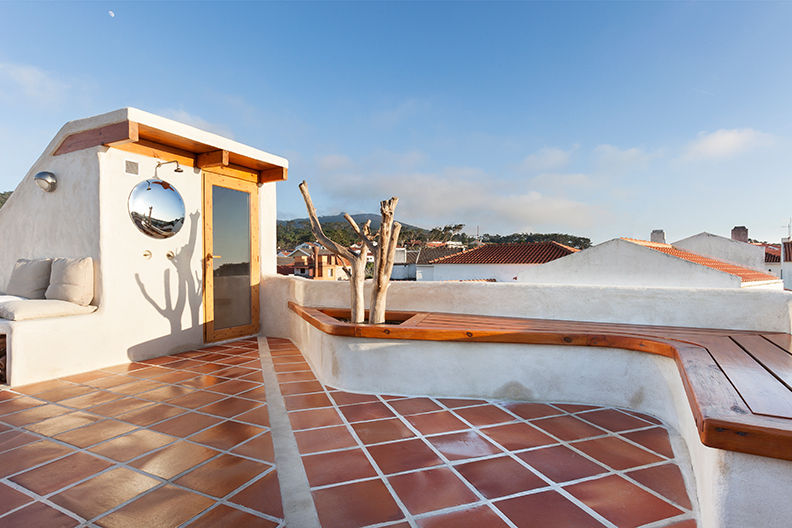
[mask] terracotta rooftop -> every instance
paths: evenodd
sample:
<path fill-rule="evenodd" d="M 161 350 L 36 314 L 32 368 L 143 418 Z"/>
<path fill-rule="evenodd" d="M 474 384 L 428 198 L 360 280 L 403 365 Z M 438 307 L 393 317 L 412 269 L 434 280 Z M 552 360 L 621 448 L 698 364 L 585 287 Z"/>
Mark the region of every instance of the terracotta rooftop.
<path fill-rule="evenodd" d="M 406 264 L 412 264 L 425 265 L 436 259 L 460 253 L 465 250 L 459 248 L 439 247 L 422 247 L 415 251 L 408 250 Z"/>
<path fill-rule="evenodd" d="M 776 277 L 766 273 L 735 265 L 679 249 L 670 244 L 650 242 L 643 240 L 628 238 L 622 239 L 690 262 L 691 262 L 733 275 L 738 276 L 744 282 L 775 281 L 780 280 Z"/>
<path fill-rule="evenodd" d="M 789 262 L 792 261 L 792 241 L 788 241 L 790 242 L 783 242 L 783 250 L 785 258 L 784 259 L 785 262 Z"/>
<path fill-rule="evenodd" d="M 770 263 L 777 263 L 781 261 L 781 249 L 780 245 L 776 244 L 758 243 L 753 244 L 764 248 L 765 252 L 765 262 Z"/>
<path fill-rule="evenodd" d="M 454 255 L 435 259 L 431 262 L 437 264 L 543 264 L 578 251 L 577 249 L 555 242 L 540 242 L 538 243 L 494 244 L 489 244 L 466 250 Z"/>

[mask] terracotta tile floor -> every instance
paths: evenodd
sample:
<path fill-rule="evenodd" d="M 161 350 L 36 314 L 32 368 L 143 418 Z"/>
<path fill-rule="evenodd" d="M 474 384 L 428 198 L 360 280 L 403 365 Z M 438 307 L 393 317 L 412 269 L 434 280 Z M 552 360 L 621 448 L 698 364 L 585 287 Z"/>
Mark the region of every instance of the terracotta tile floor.
<path fill-rule="evenodd" d="M 172 356 L 105 369 L 0 392 L 0 526 L 92 526 L 113 527 L 224 526 L 285 526 L 275 467 L 256 339 L 247 339 Z"/>
<path fill-rule="evenodd" d="M 309 488 L 323 528 L 386 527 L 390 528 L 541 527 L 696 527 L 696 515 L 665 428 L 655 418 L 627 410 L 568 403 L 532 403 L 351 393 L 321 384 L 298 349 L 288 340 L 269 338 L 267 344 Z M 285 527 L 270 421 L 256 339 L 243 340 L 3 391 L 0 397 L 0 526 L 192 526 L 199 527 L 242 526 Z"/>

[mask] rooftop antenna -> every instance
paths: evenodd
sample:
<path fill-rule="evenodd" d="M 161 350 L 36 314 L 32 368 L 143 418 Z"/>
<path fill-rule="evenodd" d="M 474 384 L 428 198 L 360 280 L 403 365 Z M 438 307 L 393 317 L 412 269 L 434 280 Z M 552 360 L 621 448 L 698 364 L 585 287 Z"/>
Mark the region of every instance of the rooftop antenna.
<path fill-rule="evenodd" d="M 781 226 L 782 228 L 786 228 L 788 232 L 787 238 L 790 239 L 792 239 L 792 217 L 790 217 L 789 222 L 787 225 Z"/>

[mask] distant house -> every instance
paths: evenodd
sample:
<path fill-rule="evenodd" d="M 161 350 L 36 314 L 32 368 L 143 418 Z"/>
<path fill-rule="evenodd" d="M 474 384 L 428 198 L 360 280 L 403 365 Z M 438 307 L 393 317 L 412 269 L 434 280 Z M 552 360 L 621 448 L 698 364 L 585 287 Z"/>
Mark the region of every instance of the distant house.
<path fill-rule="evenodd" d="M 732 231 L 732 239 L 709 233 L 703 232 L 672 243 L 674 247 L 708 257 L 751 269 L 766 271 L 765 264 L 765 248 L 747 242 L 748 230 L 743 226 L 737 226 Z"/>
<path fill-rule="evenodd" d="M 304 242 L 299 245 L 293 250 L 286 255 L 292 258 L 305 257 L 309 258 L 313 257 L 314 251 L 322 246 L 318 244 L 309 242 Z"/>
<path fill-rule="evenodd" d="M 787 289 L 792 290 L 792 241 L 787 238 L 782 241 L 781 248 L 782 254 L 781 273 L 781 277 L 783 280 L 784 288 Z"/>
<path fill-rule="evenodd" d="M 681 249 L 670 244 L 623 238 L 612 240 L 520 273 L 517 280 L 524 282 L 555 284 L 580 284 L 610 286 L 653 287 L 724 288 L 741 288 L 756 287 L 770 289 L 782 289 L 782 283 L 777 277 L 761 271 L 740 266 Z"/>
<path fill-rule="evenodd" d="M 343 269 L 348 263 L 341 258 L 330 252 L 325 249 L 320 249 L 316 247 L 312 256 L 309 257 L 301 256 L 296 257 L 293 267 L 295 276 L 319 280 L 343 280 L 348 279 Z"/>
<path fill-rule="evenodd" d="M 455 247 L 420 247 L 417 249 L 406 249 L 404 253 L 404 261 L 397 258 L 394 264 L 391 278 L 395 280 L 433 280 L 430 278 L 422 278 L 432 274 L 433 266 L 430 262 L 434 259 L 458 253 L 463 250 Z"/>
<path fill-rule="evenodd" d="M 534 267 L 577 252 L 577 249 L 555 242 L 540 242 L 538 243 L 488 244 L 431 260 L 418 274 L 417 280 L 453 281 L 492 280 L 499 282 L 515 281 L 519 273 Z"/>
<path fill-rule="evenodd" d="M 764 268 L 768 273 L 780 278 L 781 276 L 781 244 L 755 243 L 754 245 L 761 246 L 764 250 Z"/>

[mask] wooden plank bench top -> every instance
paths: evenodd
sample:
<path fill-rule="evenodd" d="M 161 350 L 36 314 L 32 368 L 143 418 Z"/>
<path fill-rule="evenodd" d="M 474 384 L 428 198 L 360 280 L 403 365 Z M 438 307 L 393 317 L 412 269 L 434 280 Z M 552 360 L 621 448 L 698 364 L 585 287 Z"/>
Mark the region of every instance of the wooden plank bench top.
<path fill-rule="evenodd" d="M 788 460 L 792 460 L 792 335 L 783 333 L 535 319 L 429 312 L 388 311 L 386 319 L 400 324 L 372 325 L 353 324 L 339 320 L 350 315 L 346 309 L 304 307 L 289 301 L 289 307 L 313 326 L 330 335 L 354 337 L 440 341 L 569 345 L 619 348 L 657 354 L 675 359 L 702 443 L 711 447 Z"/>

